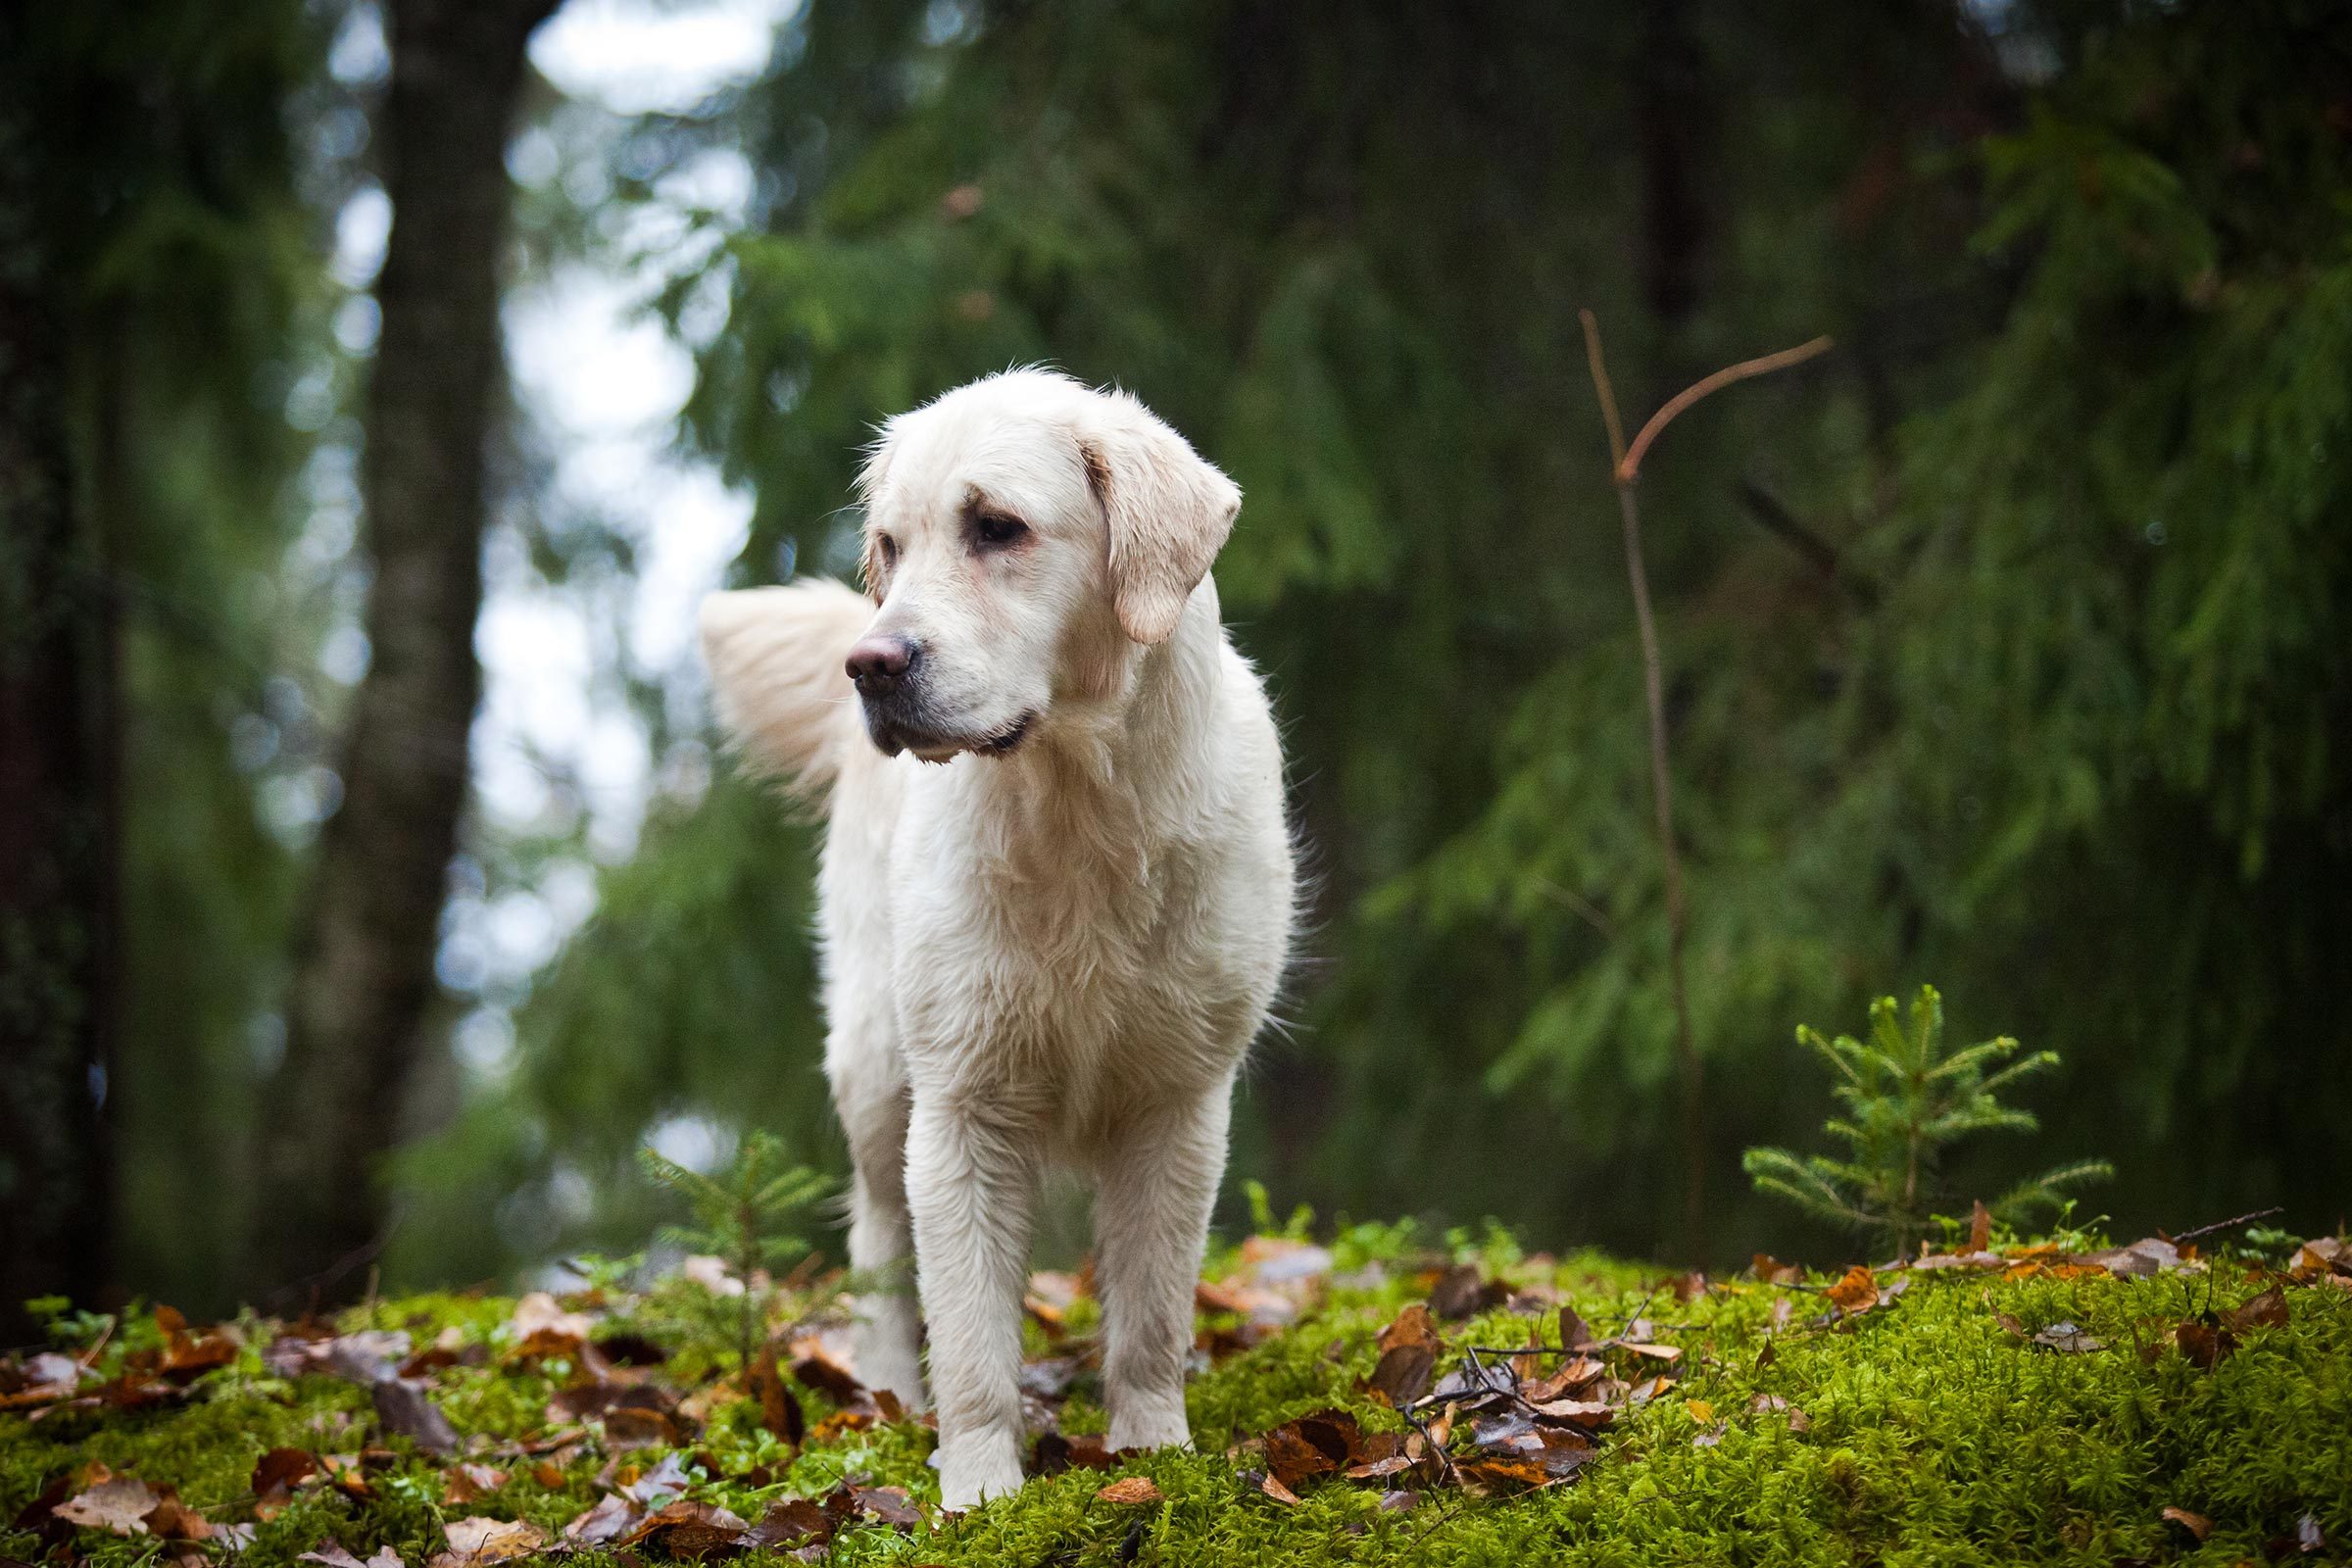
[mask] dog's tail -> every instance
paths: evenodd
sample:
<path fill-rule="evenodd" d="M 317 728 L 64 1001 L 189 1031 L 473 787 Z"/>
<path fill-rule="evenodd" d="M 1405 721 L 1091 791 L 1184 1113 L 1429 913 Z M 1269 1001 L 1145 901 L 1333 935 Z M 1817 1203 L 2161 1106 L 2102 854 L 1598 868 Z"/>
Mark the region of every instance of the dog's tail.
<path fill-rule="evenodd" d="M 849 650 L 873 614 L 872 602 L 836 581 L 810 579 L 784 586 L 715 593 L 705 599 L 700 609 L 700 636 L 720 721 L 754 770 L 780 778 L 794 796 L 820 809 L 849 754 L 861 740 L 861 719 L 844 664 Z"/>

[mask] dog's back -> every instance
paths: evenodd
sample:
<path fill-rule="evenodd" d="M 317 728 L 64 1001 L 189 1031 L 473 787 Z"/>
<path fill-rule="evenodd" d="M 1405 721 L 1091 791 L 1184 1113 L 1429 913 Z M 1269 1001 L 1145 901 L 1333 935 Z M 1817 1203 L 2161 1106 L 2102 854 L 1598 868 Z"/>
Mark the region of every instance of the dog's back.
<path fill-rule="evenodd" d="M 701 639 L 722 723 L 754 769 L 775 776 L 810 806 L 823 808 L 845 765 L 862 747 L 862 721 L 843 661 L 875 611 L 871 601 L 836 581 L 809 579 L 789 585 L 713 594 L 704 601 L 700 614 Z"/>

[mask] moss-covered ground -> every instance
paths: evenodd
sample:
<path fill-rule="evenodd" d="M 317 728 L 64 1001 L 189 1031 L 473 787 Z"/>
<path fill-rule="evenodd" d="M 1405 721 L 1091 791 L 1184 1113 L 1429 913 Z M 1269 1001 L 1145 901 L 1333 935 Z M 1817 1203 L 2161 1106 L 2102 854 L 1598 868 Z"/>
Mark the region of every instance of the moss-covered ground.
<path fill-rule="evenodd" d="M 833 1401 L 801 1388 L 810 1431 L 797 1448 L 774 1430 L 773 1407 L 710 1380 L 728 1363 L 723 1312 L 694 1307 L 677 1282 L 638 1298 L 605 1297 L 597 1334 L 642 1333 L 671 1357 L 653 1374 L 689 1396 L 673 1444 L 612 1452 L 600 1426 L 537 1454 L 520 1447 L 550 1431 L 550 1397 L 581 1373 L 562 1357 L 518 1355 L 512 1300 L 449 1296 L 381 1300 L 344 1315 L 337 1328 L 397 1330 L 460 1362 L 418 1372 L 464 1446 L 440 1458 L 384 1430 L 365 1386 L 321 1371 L 282 1377 L 263 1354 L 273 1328 L 247 1319 L 234 1359 L 143 1409 L 99 1403 L 0 1413 L 0 1555 L 127 1568 L 177 1556 L 283 1568 L 331 1538 L 360 1558 L 388 1546 L 414 1568 L 449 1549 L 446 1522 L 469 1515 L 532 1521 L 553 1538 L 610 1490 L 675 1451 L 689 1462 L 693 1497 L 756 1522 L 787 1497 L 822 1497 L 846 1478 L 904 1488 L 925 1506 L 921 1528 L 856 1523 L 808 1554 L 846 1564 L 1797 1563 L 2216 1563 L 2352 1560 L 2352 1291 L 2326 1270 L 2290 1278 L 2273 1257 L 2228 1253 L 2138 1279 L 2046 1262 L 1877 1276 L 1901 1294 L 1851 1316 L 1831 1305 L 1834 1277 L 1666 1282 L 1655 1269 L 1588 1256 L 1521 1259 L 1501 1237 L 1455 1248 L 1518 1298 L 1441 1326 L 1449 1366 L 1463 1347 L 1558 1343 L 1556 1292 L 1595 1330 L 1680 1347 L 1673 1384 L 1619 1414 L 1573 1481 L 1516 1494 L 1475 1494 L 1429 1478 L 1303 1483 L 1292 1504 L 1256 1485 L 1263 1433 L 1327 1405 L 1353 1411 L 1368 1432 L 1402 1431 L 1404 1419 L 1365 1393 L 1383 1328 L 1431 1290 L 1430 1258 L 1400 1230 L 1363 1227 L 1336 1239 L 1296 1321 L 1215 1360 L 1191 1385 L 1197 1447 L 1051 1475 L 963 1517 L 939 1517 L 924 1427 L 909 1419 L 824 1423 Z M 223 1532 L 199 1547 L 37 1519 L 44 1489 L 86 1485 L 93 1461 L 177 1494 L 216 1525 L 256 1522 L 239 1551 Z M 279 1500 L 254 1495 L 256 1460 L 273 1447 L 363 1457 L 342 1486 L 316 1476 Z M 161 1353 L 152 1318 L 124 1316 L 91 1363 L 90 1382 Z M 1083 1353 L 1094 1304 L 1083 1297 L 1060 1311 L 1059 1340 L 1032 1322 L 1032 1349 Z M 1095 1387 L 1082 1372 L 1058 1420 L 1069 1435 L 1102 1429 Z M 630 1563 L 662 1555 L 661 1539 L 572 1551 Z M 1157 1501 L 1104 1500 L 1106 1482 L 1148 1476 Z M 469 1497 L 454 1467 L 466 1459 L 488 1467 L 495 1484 Z M 2230 1314 L 2275 1288 L 2284 1306 L 2237 1316 Z M 1246 1281 L 1249 1269 L 1228 1252 L 1209 1272 Z"/>

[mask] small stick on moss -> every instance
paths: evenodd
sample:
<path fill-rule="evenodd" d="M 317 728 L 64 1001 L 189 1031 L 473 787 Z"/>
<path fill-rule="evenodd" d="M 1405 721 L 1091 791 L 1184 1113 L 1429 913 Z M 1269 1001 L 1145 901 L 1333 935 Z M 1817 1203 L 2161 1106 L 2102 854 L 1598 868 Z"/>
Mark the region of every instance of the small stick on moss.
<path fill-rule="evenodd" d="M 2175 1244 L 2191 1241 L 2222 1231 L 2231 1230 L 2285 1212 L 2282 1205 L 2275 1205 L 2180 1233 L 2172 1238 Z"/>

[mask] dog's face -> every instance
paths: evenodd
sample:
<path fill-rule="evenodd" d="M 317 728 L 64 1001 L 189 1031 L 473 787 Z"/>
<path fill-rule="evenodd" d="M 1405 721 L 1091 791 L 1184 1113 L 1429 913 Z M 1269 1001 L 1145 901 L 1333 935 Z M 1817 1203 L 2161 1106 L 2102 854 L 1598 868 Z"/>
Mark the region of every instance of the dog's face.
<path fill-rule="evenodd" d="M 1123 687 L 1136 646 L 1166 641 L 1229 531 L 1241 498 L 1230 481 L 1130 396 L 1092 391 L 1057 373 L 1028 370 L 987 377 L 889 422 L 860 479 L 866 502 L 864 580 L 878 612 L 848 658 L 871 738 L 880 749 L 943 762 L 960 752 L 1004 756 L 1038 732 L 1061 703 L 1107 700 Z"/>

